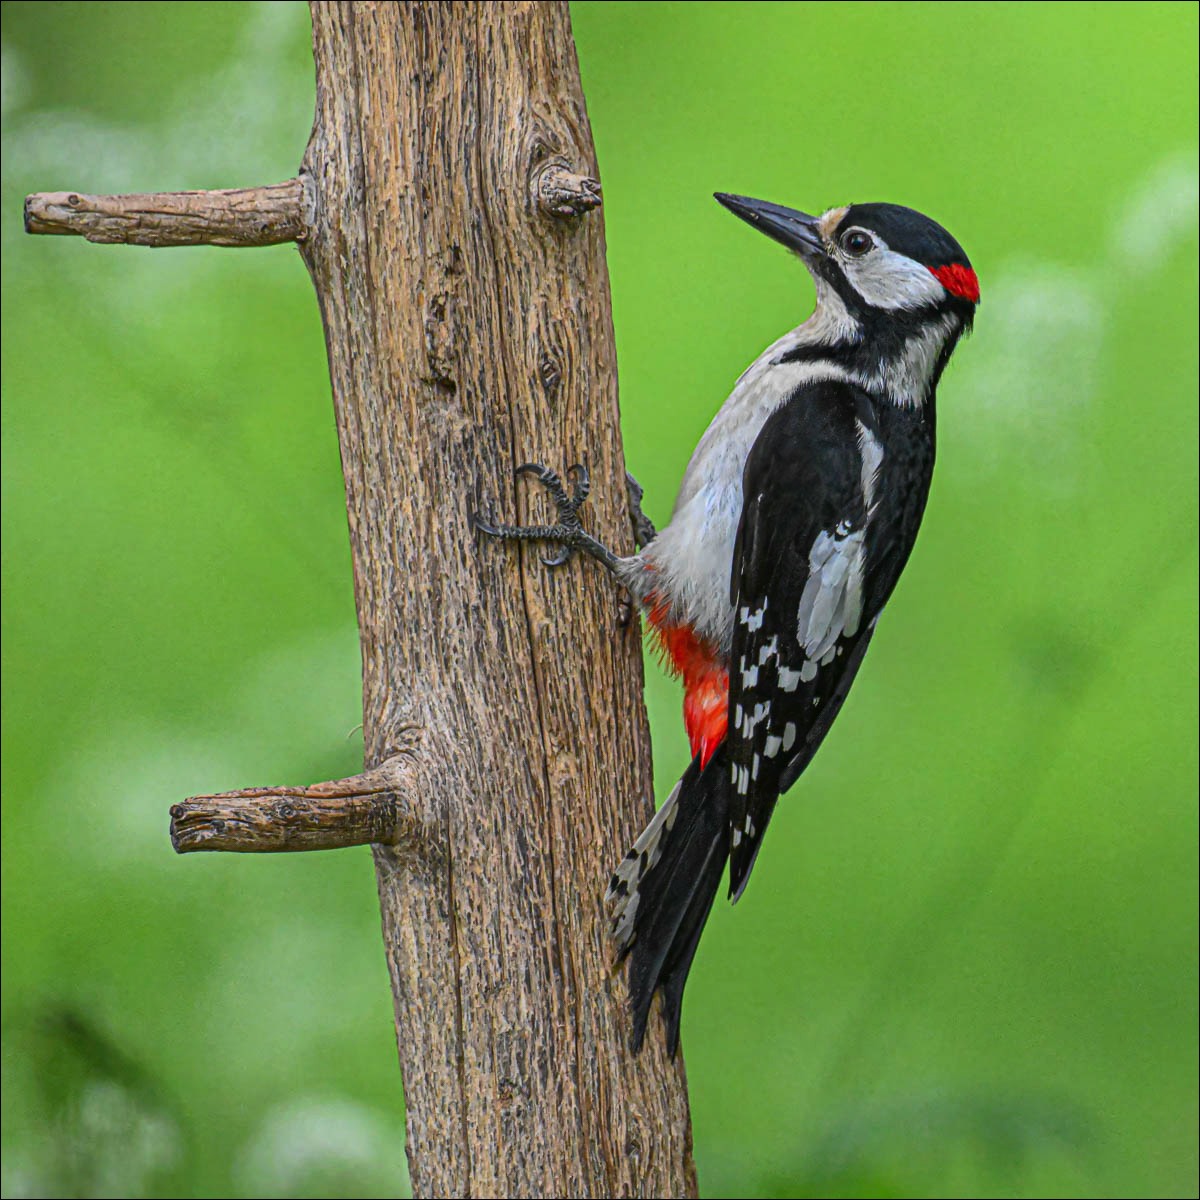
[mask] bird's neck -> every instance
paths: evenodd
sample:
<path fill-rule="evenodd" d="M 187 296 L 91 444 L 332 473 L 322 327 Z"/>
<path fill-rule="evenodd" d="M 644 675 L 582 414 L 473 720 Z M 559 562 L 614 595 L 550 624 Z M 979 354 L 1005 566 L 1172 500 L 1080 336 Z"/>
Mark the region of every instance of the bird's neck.
<path fill-rule="evenodd" d="M 903 330 L 903 336 L 888 343 L 873 362 L 865 361 L 860 372 L 860 381 L 866 390 L 880 394 L 892 403 L 904 407 L 920 407 L 931 400 L 942 372 L 962 331 L 961 321 L 955 314 L 944 313 L 913 324 L 911 328 Z"/>
<path fill-rule="evenodd" d="M 904 407 L 921 406 L 931 397 L 942 372 L 963 330 L 962 318 L 953 312 L 919 310 L 908 313 L 852 313 L 835 289 L 818 282 L 816 309 L 811 317 L 772 347 L 771 365 L 795 363 L 827 364 L 831 375 L 857 384 L 882 400 Z"/>

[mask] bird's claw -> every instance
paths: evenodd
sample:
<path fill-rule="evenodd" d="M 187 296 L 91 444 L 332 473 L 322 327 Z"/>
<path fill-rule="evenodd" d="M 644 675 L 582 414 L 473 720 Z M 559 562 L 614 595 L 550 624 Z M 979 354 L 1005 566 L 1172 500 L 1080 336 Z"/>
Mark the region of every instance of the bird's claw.
<path fill-rule="evenodd" d="M 636 542 L 639 548 L 644 549 L 652 542 L 657 535 L 656 527 L 642 509 L 641 504 L 644 494 L 644 490 L 632 474 L 626 470 L 626 487 L 629 513 L 634 532 Z"/>
<path fill-rule="evenodd" d="M 590 478 L 586 467 L 580 463 L 572 465 L 566 473 L 570 484 L 570 492 L 558 473 L 542 464 L 528 462 L 515 468 L 516 476 L 529 475 L 544 487 L 556 507 L 557 523 L 551 526 L 515 526 L 485 521 L 476 513 L 473 518 L 476 528 L 487 535 L 507 540 L 525 540 L 557 542 L 560 550 L 549 556 L 539 556 L 543 564 L 550 568 L 563 567 L 573 558 L 577 550 L 583 549 L 604 561 L 611 558 L 607 551 L 585 532 L 577 512 L 590 493 Z"/>
<path fill-rule="evenodd" d="M 569 495 L 561 477 L 552 469 L 536 463 L 524 463 L 515 469 L 516 476 L 531 475 L 547 490 L 558 511 L 560 523 L 569 524 L 569 518 L 577 516 L 578 510 L 590 494 L 590 477 L 586 467 L 579 462 L 568 468 L 567 475 L 572 487 Z"/>

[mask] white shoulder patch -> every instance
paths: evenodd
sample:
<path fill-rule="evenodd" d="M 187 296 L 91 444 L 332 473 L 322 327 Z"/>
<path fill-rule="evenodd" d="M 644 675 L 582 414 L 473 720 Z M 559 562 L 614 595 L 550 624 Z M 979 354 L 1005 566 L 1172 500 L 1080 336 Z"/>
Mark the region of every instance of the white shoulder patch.
<path fill-rule="evenodd" d="M 852 636 L 858 632 L 862 618 L 865 563 L 865 530 L 839 527 L 832 531 L 825 531 L 818 535 L 809 555 L 809 576 L 798 607 L 797 637 L 815 676 L 815 665 L 829 659 L 839 638 Z"/>
<path fill-rule="evenodd" d="M 855 423 L 857 441 L 862 461 L 861 472 L 861 485 L 868 514 L 874 509 L 875 495 L 879 472 L 883 461 L 884 453 L 883 446 L 870 429 L 860 420 L 856 418 Z"/>

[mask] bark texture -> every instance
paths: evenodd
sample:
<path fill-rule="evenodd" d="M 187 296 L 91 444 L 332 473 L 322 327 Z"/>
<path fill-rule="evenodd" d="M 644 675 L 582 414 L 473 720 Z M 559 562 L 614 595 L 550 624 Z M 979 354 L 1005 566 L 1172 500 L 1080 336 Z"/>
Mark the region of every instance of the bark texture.
<path fill-rule="evenodd" d="M 423 739 L 410 767 L 437 830 L 419 859 L 379 845 L 375 857 L 408 1112 L 410 1169 L 419 1196 L 675 1196 L 695 1193 L 683 1065 L 668 1060 L 658 1033 L 637 1058 L 629 1052 L 624 980 L 611 970 L 602 893 L 611 870 L 653 808 L 638 628 L 623 621 L 614 587 L 588 563 L 550 572 L 531 553 L 478 540 L 469 517 L 481 504 L 536 521 L 543 498 L 513 481 L 513 467 L 527 460 L 588 464 L 595 485 L 586 512 L 596 534 L 624 551 L 631 543 L 618 423 L 615 359 L 600 213 L 576 216 L 599 201 L 594 158 L 565 2 L 493 4 L 313 3 L 318 113 L 302 171 L 310 208 L 303 247 L 325 323 L 345 479 L 363 657 L 366 767 L 391 758 L 410 729 Z"/>

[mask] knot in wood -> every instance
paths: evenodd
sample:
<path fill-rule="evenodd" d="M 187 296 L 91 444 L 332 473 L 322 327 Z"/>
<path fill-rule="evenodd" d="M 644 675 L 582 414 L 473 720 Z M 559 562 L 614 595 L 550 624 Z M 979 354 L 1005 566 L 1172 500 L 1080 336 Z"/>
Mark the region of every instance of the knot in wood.
<path fill-rule="evenodd" d="M 541 354 L 538 368 L 540 380 L 547 395 L 552 398 L 556 395 L 561 384 L 563 373 L 562 363 L 557 352 L 551 349 L 546 349 Z"/>

